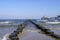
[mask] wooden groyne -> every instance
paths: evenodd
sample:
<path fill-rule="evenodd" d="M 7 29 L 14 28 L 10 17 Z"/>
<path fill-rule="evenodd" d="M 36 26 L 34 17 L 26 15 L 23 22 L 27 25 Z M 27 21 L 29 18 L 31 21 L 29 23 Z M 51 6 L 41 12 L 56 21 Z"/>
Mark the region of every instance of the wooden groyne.
<path fill-rule="evenodd" d="M 27 23 L 25 22 L 23 23 L 17 26 L 19 27 L 14 31 L 12 31 L 14 32 L 10 34 L 9 37 L 10 40 L 19 40 L 19 39 L 18 35 L 22 33 L 23 29 L 26 27 Z"/>
<path fill-rule="evenodd" d="M 30 20 L 29 21 L 33 24 L 40 30 L 45 34 L 52 37 L 53 38 L 57 39 L 55 40 L 60 40 L 60 35 L 54 34 L 54 32 L 53 32 L 49 29 L 46 28 L 41 25 L 39 25 L 34 22 Z"/>
<path fill-rule="evenodd" d="M 10 40 L 19 40 L 19 39 L 18 35 L 22 33 L 23 29 L 27 26 L 28 23 L 26 22 L 30 22 L 35 25 L 36 28 L 40 30 L 45 34 L 52 37 L 52 38 L 56 38 L 54 39 L 60 40 L 60 36 L 56 34 L 53 34 L 55 33 L 51 31 L 51 30 L 46 28 L 41 25 L 39 25 L 36 23 L 30 20 L 28 20 L 23 23 L 17 26 L 19 27 L 14 31 L 12 31 L 14 32 L 10 34 L 9 37 Z"/>

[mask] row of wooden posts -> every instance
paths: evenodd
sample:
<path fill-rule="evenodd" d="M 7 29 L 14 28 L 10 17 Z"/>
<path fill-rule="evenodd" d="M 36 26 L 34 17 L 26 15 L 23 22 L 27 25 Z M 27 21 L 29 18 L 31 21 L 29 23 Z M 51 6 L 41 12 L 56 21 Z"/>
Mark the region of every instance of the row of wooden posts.
<path fill-rule="evenodd" d="M 18 34 L 22 33 L 23 30 L 26 26 L 28 21 L 35 25 L 35 26 L 45 34 L 54 38 L 58 40 L 60 40 L 60 35 L 54 34 L 54 32 L 53 32 L 49 29 L 46 28 L 41 25 L 39 25 L 34 22 L 30 20 L 26 21 L 23 23 L 19 25 L 18 26 L 18 27 L 14 32 L 9 35 L 9 38 L 12 40 L 19 40 Z"/>
<path fill-rule="evenodd" d="M 9 35 L 10 40 L 19 40 L 18 34 L 19 36 L 20 32 L 21 34 L 23 30 L 27 24 L 25 23 L 27 22 L 23 23 L 17 26 L 19 27 L 14 31 L 12 31 L 14 32 Z"/>
<path fill-rule="evenodd" d="M 33 24 L 40 30 L 45 34 L 51 37 L 57 39 L 55 40 L 60 40 L 60 35 L 54 34 L 54 32 L 53 32 L 49 29 L 46 28 L 41 25 L 39 25 L 36 23 L 30 20 L 31 23 Z"/>

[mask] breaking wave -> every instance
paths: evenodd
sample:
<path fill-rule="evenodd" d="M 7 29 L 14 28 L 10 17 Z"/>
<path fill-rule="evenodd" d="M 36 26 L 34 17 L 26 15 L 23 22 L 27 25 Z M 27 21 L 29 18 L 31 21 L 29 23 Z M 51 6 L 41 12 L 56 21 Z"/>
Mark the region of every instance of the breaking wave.
<path fill-rule="evenodd" d="M 7 34 L 1 39 L 0 40 L 11 40 L 7 37 L 9 37 L 9 34 Z"/>

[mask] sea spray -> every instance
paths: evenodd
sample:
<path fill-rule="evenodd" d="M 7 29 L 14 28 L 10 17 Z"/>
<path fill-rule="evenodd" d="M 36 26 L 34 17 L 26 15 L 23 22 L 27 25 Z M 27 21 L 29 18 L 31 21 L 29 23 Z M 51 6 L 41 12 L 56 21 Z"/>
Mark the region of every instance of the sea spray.
<path fill-rule="evenodd" d="M 1 40 L 10 40 L 9 37 L 10 34 L 6 34 Z"/>

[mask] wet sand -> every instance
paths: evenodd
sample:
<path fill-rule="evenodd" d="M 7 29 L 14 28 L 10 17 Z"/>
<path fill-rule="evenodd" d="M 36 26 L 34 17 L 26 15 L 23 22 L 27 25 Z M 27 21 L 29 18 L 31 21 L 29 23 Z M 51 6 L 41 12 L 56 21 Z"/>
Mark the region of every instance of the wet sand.
<path fill-rule="evenodd" d="M 34 31 L 39 30 L 32 24 L 30 22 L 24 30 L 22 34 L 22 35 L 19 36 L 19 39 L 22 40 L 55 40 L 55 39 L 45 35 L 46 34 L 41 34 L 37 32 Z"/>

